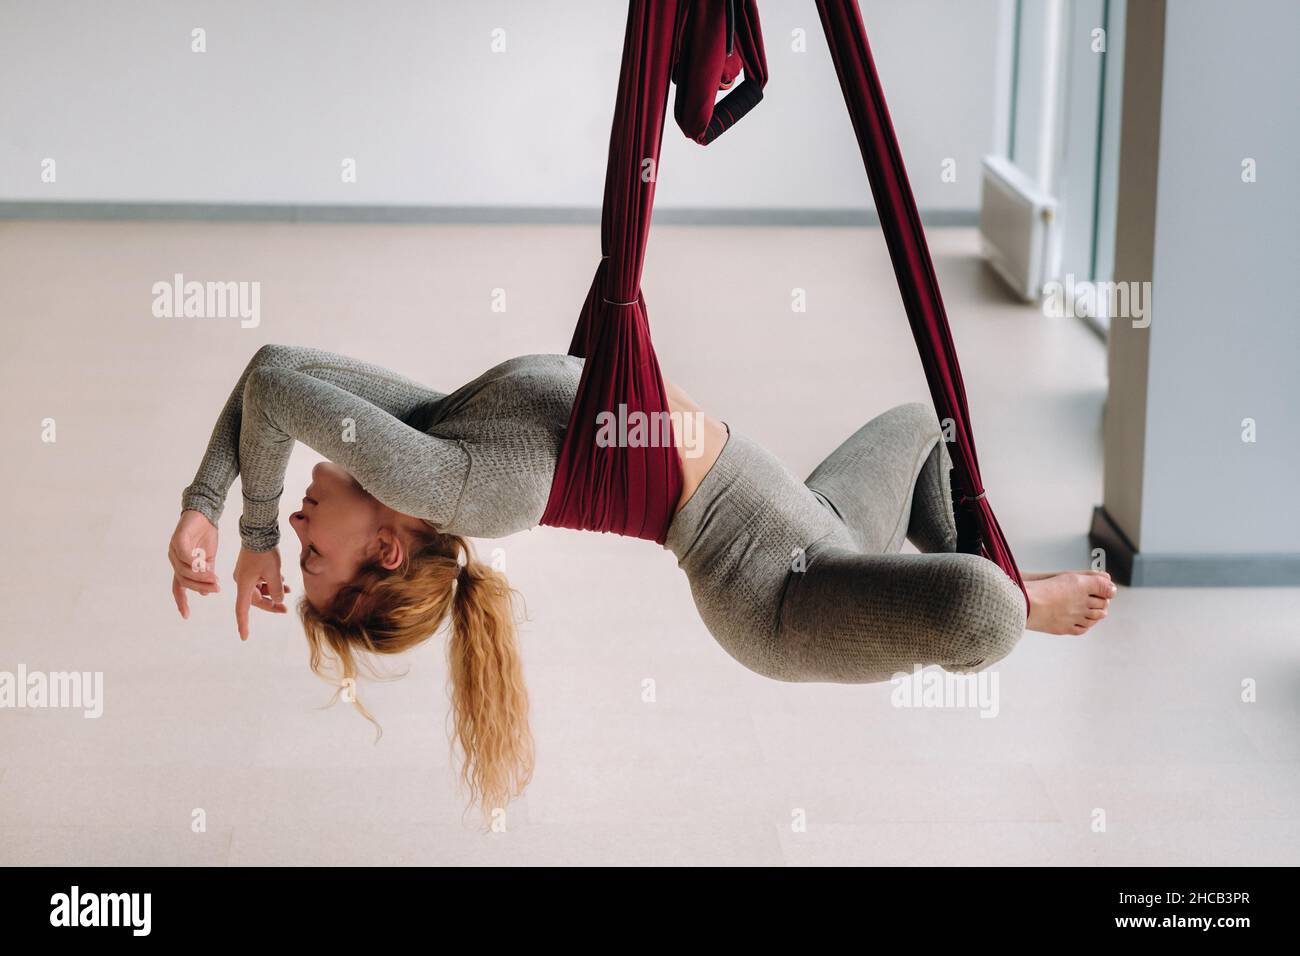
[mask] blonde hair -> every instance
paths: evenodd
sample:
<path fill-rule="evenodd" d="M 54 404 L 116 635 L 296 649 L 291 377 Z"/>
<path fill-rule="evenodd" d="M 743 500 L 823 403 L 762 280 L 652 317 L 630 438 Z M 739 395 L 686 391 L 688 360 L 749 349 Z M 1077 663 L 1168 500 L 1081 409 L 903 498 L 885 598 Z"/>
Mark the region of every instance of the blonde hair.
<path fill-rule="evenodd" d="M 362 669 L 371 677 L 379 677 L 367 655 L 400 654 L 430 638 L 450 619 L 450 636 L 447 647 L 454 726 L 449 736 L 454 761 L 457 743 L 464 753 L 459 778 L 470 794 L 467 810 L 479 800 L 485 818 L 523 792 L 532 777 L 534 766 L 533 740 L 528 723 L 529 703 L 515 631 L 515 597 L 503 573 L 475 558 L 468 540 L 431 529 L 413 532 L 403 565 L 391 570 L 374 564 L 362 568 L 354 581 L 341 588 L 329 606 L 319 610 L 303 599 L 298 608 L 310 648 L 310 665 L 315 674 L 353 688 Z M 357 710 L 379 727 L 354 693 Z"/>

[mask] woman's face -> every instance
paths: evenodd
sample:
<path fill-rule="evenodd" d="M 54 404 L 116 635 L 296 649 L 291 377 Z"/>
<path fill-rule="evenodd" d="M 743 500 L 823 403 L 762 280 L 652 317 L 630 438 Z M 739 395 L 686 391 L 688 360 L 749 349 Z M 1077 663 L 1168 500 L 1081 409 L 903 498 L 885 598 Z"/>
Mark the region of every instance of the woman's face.
<path fill-rule="evenodd" d="M 311 482 L 305 492 L 301 510 L 290 516 L 290 522 L 301 543 L 301 563 L 305 597 L 317 609 L 327 606 L 341 586 L 353 580 L 365 562 L 376 554 L 383 506 L 361 486 L 346 470 L 330 462 L 321 462 L 313 468 Z"/>

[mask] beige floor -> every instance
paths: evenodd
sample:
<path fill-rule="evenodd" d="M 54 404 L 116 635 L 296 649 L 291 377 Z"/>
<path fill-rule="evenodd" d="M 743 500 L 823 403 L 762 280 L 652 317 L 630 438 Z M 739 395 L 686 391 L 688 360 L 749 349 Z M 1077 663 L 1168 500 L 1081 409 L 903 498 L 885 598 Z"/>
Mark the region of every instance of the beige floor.
<path fill-rule="evenodd" d="M 1001 714 L 891 708 L 889 686 L 786 685 L 760 679 L 726 657 L 695 618 L 686 584 L 668 554 L 647 543 L 542 528 L 498 543 L 532 616 L 523 633 L 539 751 L 537 778 L 501 833 L 484 836 L 463 820 L 447 757 L 441 640 L 411 656 L 405 679 L 367 689 L 386 736 L 375 746 L 368 724 L 342 706 L 320 710 L 330 694 L 306 669 L 304 643 L 291 618 L 258 617 L 252 642 L 240 645 L 225 597 L 199 600 L 188 624 L 174 614 L 163 553 L 179 504 L 219 405 L 248 356 L 263 342 L 304 343 L 357 354 L 449 390 L 510 354 L 563 350 L 599 252 L 595 228 L 0 223 L 0 293 L 4 512 L 2 669 L 103 671 L 107 709 L 98 721 L 65 711 L 0 710 L 0 863 L 176 863 L 1171 864 L 1300 862 L 1300 671 L 1294 646 L 1297 590 L 1122 590 L 1110 618 L 1086 640 L 1028 636 L 999 669 Z M 665 370 L 709 410 L 766 443 L 801 475 L 870 415 L 927 395 L 879 232 L 863 230 L 662 229 L 655 229 L 644 286 Z M 963 360 L 989 492 L 1025 568 L 1081 566 L 1089 511 L 1099 499 L 1104 350 L 1082 327 L 1009 302 L 974 255 L 975 235 L 957 229 L 930 236 Z M 191 278 L 261 281 L 262 325 L 151 317 L 151 285 L 179 271 Z M 224 520 L 219 570 L 228 574 L 236 543 L 234 506 Z M 314 455 L 299 449 L 286 487 L 302 488 Z M 43 418 L 57 420 L 57 443 L 40 442 Z M 808 312 L 791 312 L 792 289 L 806 289 Z M 1244 679 L 1257 682 L 1258 703 L 1240 702 Z M 206 811 L 207 832 L 191 832 L 194 809 Z M 506 290 L 506 312 L 490 309 L 496 288 Z M 656 703 L 642 702 L 644 680 L 655 681 Z"/>

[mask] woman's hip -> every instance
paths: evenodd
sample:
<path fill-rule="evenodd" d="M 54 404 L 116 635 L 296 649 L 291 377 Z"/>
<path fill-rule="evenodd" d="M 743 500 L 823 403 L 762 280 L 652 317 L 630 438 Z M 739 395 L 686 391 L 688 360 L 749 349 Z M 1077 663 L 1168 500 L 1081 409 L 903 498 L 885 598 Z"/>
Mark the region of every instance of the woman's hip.
<path fill-rule="evenodd" d="M 775 677 L 777 642 L 781 620 L 781 604 L 791 575 L 803 573 L 811 551 L 828 541 L 840 541 L 847 533 L 837 518 L 769 452 L 745 436 L 733 431 L 714 465 L 670 527 L 665 547 L 674 553 L 686 573 L 701 620 L 728 653 L 752 670 Z"/>

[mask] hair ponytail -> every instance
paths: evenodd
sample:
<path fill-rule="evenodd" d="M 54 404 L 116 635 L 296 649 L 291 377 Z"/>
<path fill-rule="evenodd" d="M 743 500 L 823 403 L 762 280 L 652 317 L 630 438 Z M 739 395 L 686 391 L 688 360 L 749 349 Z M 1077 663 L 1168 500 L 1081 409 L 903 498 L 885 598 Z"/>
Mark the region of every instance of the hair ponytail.
<path fill-rule="evenodd" d="M 534 767 L 533 741 L 528 722 L 529 701 L 515 630 L 514 594 L 503 573 L 475 559 L 466 541 L 462 542 L 465 561 L 458 574 L 451 616 L 451 636 L 446 649 L 452 688 L 453 747 L 458 742 L 466 758 L 462 763 L 461 780 L 469 788 L 471 804 L 478 799 L 486 816 L 522 792 L 532 778 Z"/>
<path fill-rule="evenodd" d="M 312 671 L 328 679 L 353 680 L 363 668 L 369 676 L 378 676 L 362 654 L 398 654 L 424 642 L 450 620 L 447 654 L 451 686 L 452 752 L 458 743 L 463 753 L 459 778 L 469 791 L 469 807 L 480 801 L 485 819 L 525 789 L 534 771 L 533 741 L 528 722 L 529 701 L 516 637 L 514 592 L 501 572 L 477 560 L 467 539 L 430 530 L 415 533 L 403 564 L 393 571 L 374 565 L 363 569 L 352 583 L 340 589 L 329 607 L 319 611 L 303 598 L 298 607 L 310 648 Z M 354 693 L 350 699 L 366 718 L 375 721 Z"/>

